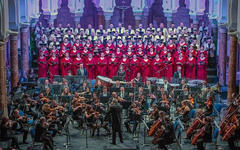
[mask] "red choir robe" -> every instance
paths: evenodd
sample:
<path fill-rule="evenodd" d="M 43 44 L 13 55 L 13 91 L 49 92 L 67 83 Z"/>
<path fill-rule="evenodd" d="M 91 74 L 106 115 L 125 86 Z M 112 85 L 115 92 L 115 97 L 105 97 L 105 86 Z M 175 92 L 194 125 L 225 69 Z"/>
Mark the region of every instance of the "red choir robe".
<path fill-rule="evenodd" d="M 146 78 L 151 76 L 151 60 L 149 59 L 142 59 L 140 63 L 141 73 L 143 81 L 144 83 L 146 80 Z"/>
<path fill-rule="evenodd" d="M 175 63 L 174 70 L 176 72 L 178 67 L 181 67 L 181 76 L 184 77 L 185 73 L 185 57 L 182 57 L 180 60 L 180 57 L 178 57 L 175 59 Z"/>
<path fill-rule="evenodd" d="M 111 57 L 112 53 L 112 51 L 106 51 L 108 50 L 104 51 L 104 54 L 107 59 L 109 59 Z"/>
<path fill-rule="evenodd" d="M 143 59 L 144 53 L 143 51 L 139 51 L 137 52 L 136 53 L 137 57 L 141 59 Z"/>
<path fill-rule="evenodd" d="M 59 54 L 60 60 L 65 57 L 66 53 L 70 52 L 66 50 L 65 51 L 61 50 L 60 50 Z"/>
<path fill-rule="evenodd" d="M 153 66 L 152 73 L 153 77 L 162 78 L 165 74 L 165 70 L 163 70 L 164 66 L 164 64 L 162 60 L 162 59 L 159 58 L 157 61 L 156 57 L 152 62 L 152 68 Z"/>
<path fill-rule="evenodd" d="M 111 51 L 115 51 L 115 47 L 112 43 L 110 44 L 108 43 L 104 46 L 106 47 L 104 48 L 109 47 L 110 52 Z"/>
<path fill-rule="evenodd" d="M 77 71 L 80 67 L 80 64 L 84 64 L 82 63 L 84 62 L 82 58 L 76 58 L 78 57 L 74 58 L 73 65 L 72 64 L 72 69 L 73 75 L 77 75 Z"/>
<path fill-rule="evenodd" d="M 52 57 L 48 59 L 49 73 L 49 80 L 52 82 L 54 78 L 55 75 L 59 75 L 59 59 L 57 57 L 55 58 Z"/>
<path fill-rule="evenodd" d="M 91 53 L 93 50 L 93 45 L 91 44 L 87 44 L 87 43 L 84 45 L 85 48 L 86 46 Z"/>
<path fill-rule="evenodd" d="M 49 54 L 48 50 L 40 50 L 39 52 L 39 56 L 42 52 L 44 56 L 47 57 L 49 56 Z"/>
<path fill-rule="evenodd" d="M 100 50 L 100 52 L 104 50 L 104 48 L 105 48 L 103 44 L 98 44 L 94 47 L 98 49 L 99 52 Z"/>
<path fill-rule="evenodd" d="M 148 57 L 152 60 L 155 58 L 156 54 L 157 53 L 153 51 L 153 52 L 148 51 L 147 54 Z"/>
<path fill-rule="evenodd" d="M 168 58 L 167 56 L 165 60 L 166 66 L 165 77 L 169 80 L 167 81 L 171 81 L 172 76 L 173 78 L 174 61 L 173 57 Z"/>
<path fill-rule="evenodd" d="M 137 51 L 141 48 L 144 53 L 145 48 L 144 50 L 144 45 L 142 44 L 137 44 L 135 50 L 136 51 Z"/>
<path fill-rule="evenodd" d="M 119 62 L 117 58 L 113 58 L 115 59 L 111 58 L 109 59 L 109 63 L 108 67 L 109 73 L 108 77 L 112 79 L 112 77 L 116 76 L 117 74 L 118 69 L 119 67 L 119 63 L 117 62 Z"/>
<path fill-rule="evenodd" d="M 122 52 L 116 52 L 115 54 L 116 58 L 120 61 L 122 57 L 123 53 L 122 55 Z"/>
<path fill-rule="evenodd" d="M 135 50 L 135 46 L 132 44 L 130 45 L 129 43 L 126 47 L 126 52 L 130 47 L 133 52 Z"/>
<path fill-rule="evenodd" d="M 99 59 L 98 57 L 97 66 L 97 75 L 98 75 L 102 76 L 107 77 L 108 73 L 107 66 L 108 68 L 108 59 L 105 57 L 100 57 Z"/>
<path fill-rule="evenodd" d="M 80 43 L 74 43 L 73 46 L 75 46 L 78 51 L 82 51 L 83 47 L 84 46 Z"/>
<path fill-rule="evenodd" d="M 179 58 L 180 53 L 181 53 L 183 57 L 187 57 L 186 56 L 185 52 L 181 50 L 180 52 L 178 51 L 177 50 L 174 54 L 174 58 L 177 59 Z"/>
<path fill-rule="evenodd" d="M 183 50 L 186 50 L 188 48 L 188 44 L 185 42 L 179 42 L 177 45 L 177 47 L 183 47 Z"/>
<path fill-rule="evenodd" d="M 151 48 L 154 50 L 155 50 L 155 48 L 153 44 L 149 45 L 150 44 L 147 44 L 146 49 L 147 53 Z"/>
<path fill-rule="evenodd" d="M 65 58 L 67 57 L 61 59 L 61 72 L 63 77 L 68 75 L 70 72 L 72 75 L 72 63 L 73 63 L 71 58 L 69 56 L 69 59 L 67 59 Z"/>
<path fill-rule="evenodd" d="M 121 44 L 117 44 L 116 48 L 118 48 L 122 51 L 120 52 L 125 52 L 125 45 L 123 44 L 119 45 Z"/>
<path fill-rule="evenodd" d="M 167 58 L 168 51 L 161 51 L 160 56 L 161 59 L 164 60 L 165 60 L 166 56 Z"/>
<path fill-rule="evenodd" d="M 61 45 L 61 50 L 62 50 L 64 46 L 66 50 L 70 50 L 71 48 L 71 43 L 68 42 L 66 43 L 63 42 Z"/>
<path fill-rule="evenodd" d="M 54 52 L 58 58 L 59 54 L 59 51 L 57 50 L 52 50 L 54 49 L 50 50 L 50 56 L 49 54 L 50 58 L 53 54 Z"/>
<path fill-rule="evenodd" d="M 130 60 L 133 56 L 135 54 L 132 52 L 127 52 L 126 55 Z"/>
<path fill-rule="evenodd" d="M 187 56 L 186 67 L 186 78 L 191 80 L 195 79 L 195 66 L 196 64 L 195 59 L 193 56 L 191 59 L 188 57 Z"/>
<path fill-rule="evenodd" d="M 120 63 L 123 67 L 124 68 L 126 77 L 125 76 L 126 79 L 124 80 L 129 81 L 129 74 L 130 74 L 129 70 L 130 72 L 129 67 L 129 61 L 126 57 L 126 59 L 122 58 L 120 62 Z"/>
<path fill-rule="evenodd" d="M 77 55 L 80 51 L 76 50 L 71 50 L 70 52 L 70 56 L 73 61 L 75 59 Z"/>
<path fill-rule="evenodd" d="M 167 45 L 168 52 L 169 50 L 171 53 L 175 51 L 176 50 L 176 46 L 173 44 L 169 45 Z"/>
<path fill-rule="evenodd" d="M 197 52 L 194 50 L 187 50 L 185 54 L 186 57 L 188 57 L 189 53 L 192 53 L 193 57 L 197 57 Z"/>
<path fill-rule="evenodd" d="M 134 79 L 139 71 L 139 61 L 140 60 L 136 59 L 137 60 L 131 59 L 130 64 L 130 80 Z"/>
<path fill-rule="evenodd" d="M 89 57 L 85 59 L 85 64 L 88 75 L 88 79 L 92 80 L 95 79 L 96 76 L 94 75 L 96 74 L 95 63 L 96 63 L 94 58 L 92 58 L 90 59 Z"/>
<path fill-rule="evenodd" d="M 88 56 L 91 52 L 89 50 L 85 49 L 82 51 L 82 56 L 84 60 L 87 59 Z"/>
<path fill-rule="evenodd" d="M 159 54 L 162 52 L 165 46 L 164 44 L 160 44 L 162 45 L 157 45 L 156 48 L 156 53 Z"/>
<path fill-rule="evenodd" d="M 199 50 L 196 55 L 198 55 L 195 57 L 200 57 L 200 55 L 202 52 L 207 59 L 208 59 L 208 52 L 206 50 L 202 51 Z"/>
<path fill-rule="evenodd" d="M 44 55 L 43 58 L 39 57 L 38 60 L 38 78 L 47 77 L 48 70 L 48 66 L 47 59 Z"/>
<path fill-rule="evenodd" d="M 197 68 L 198 66 L 197 71 L 197 79 L 202 80 L 206 80 L 207 78 L 207 68 L 208 62 L 206 57 L 203 58 L 203 59 L 199 57 L 198 56 L 197 63 Z"/>

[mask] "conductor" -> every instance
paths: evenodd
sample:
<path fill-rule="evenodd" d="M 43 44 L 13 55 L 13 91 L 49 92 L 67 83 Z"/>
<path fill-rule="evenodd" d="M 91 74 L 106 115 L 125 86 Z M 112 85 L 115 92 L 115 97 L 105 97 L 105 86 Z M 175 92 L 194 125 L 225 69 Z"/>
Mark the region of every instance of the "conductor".
<path fill-rule="evenodd" d="M 122 133 L 121 128 L 121 115 L 122 107 L 115 98 L 113 101 L 112 99 L 112 102 L 110 106 L 110 111 L 109 113 L 111 114 L 112 126 L 112 143 L 110 144 L 116 145 L 116 132 L 118 132 L 121 144 L 122 143 L 123 143 Z"/>

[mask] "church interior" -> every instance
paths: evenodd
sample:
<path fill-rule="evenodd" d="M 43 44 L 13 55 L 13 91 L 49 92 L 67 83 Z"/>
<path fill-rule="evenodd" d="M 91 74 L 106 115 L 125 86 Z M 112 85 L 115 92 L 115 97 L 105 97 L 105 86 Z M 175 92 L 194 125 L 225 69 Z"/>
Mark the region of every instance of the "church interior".
<path fill-rule="evenodd" d="M 54 150 L 72 149 L 77 150 L 179 150 L 240 150 L 240 29 L 240 0 L 235 0 L 0 0 L 0 150 Z"/>

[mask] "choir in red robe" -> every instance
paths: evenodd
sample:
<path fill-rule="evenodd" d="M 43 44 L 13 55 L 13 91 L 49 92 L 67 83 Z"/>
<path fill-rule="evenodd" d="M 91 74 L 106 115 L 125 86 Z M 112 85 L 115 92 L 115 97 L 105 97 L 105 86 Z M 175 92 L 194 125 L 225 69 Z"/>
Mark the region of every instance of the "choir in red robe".
<path fill-rule="evenodd" d="M 52 81 L 55 75 L 59 75 L 59 59 L 57 58 L 55 53 L 54 52 L 51 58 L 50 57 L 48 61 L 49 71 L 49 79 Z"/>
<path fill-rule="evenodd" d="M 38 78 L 47 77 L 48 70 L 48 66 L 47 59 L 44 55 L 44 53 L 40 53 L 40 55 L 38 59 Z"/>

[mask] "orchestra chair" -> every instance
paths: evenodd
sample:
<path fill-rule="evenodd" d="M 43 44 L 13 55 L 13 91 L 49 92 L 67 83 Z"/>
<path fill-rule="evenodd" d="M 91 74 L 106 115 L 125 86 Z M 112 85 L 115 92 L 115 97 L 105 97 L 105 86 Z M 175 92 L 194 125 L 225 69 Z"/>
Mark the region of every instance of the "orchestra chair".
<path fill-rule="evenodd" d="M 63 80 L 62 76 L 60 75 L 55 75 L 53 81 L 53 82 L 57 82 L 61 83 Z"/>
<path fill-rule="evenodd" d="M 34 126 L 31 126 L 29 129 L 30 137 L 31 135 L 32 145 L 31 143 L 32 148 L 35 148 L 33 149 L 38 148 L 39 150 L 43 150 L 43 143 L 41 142 L 36 142 L 35 139 L 35 130 Z"/>

